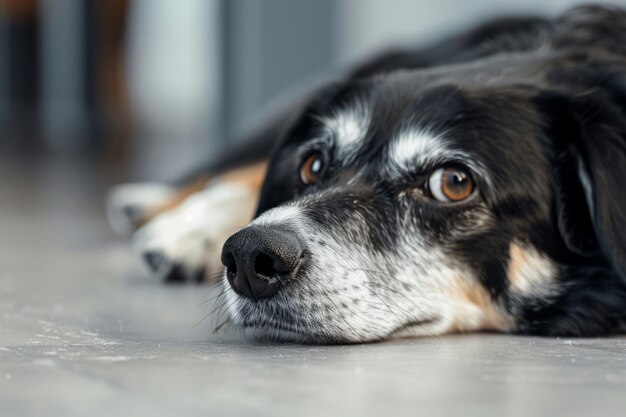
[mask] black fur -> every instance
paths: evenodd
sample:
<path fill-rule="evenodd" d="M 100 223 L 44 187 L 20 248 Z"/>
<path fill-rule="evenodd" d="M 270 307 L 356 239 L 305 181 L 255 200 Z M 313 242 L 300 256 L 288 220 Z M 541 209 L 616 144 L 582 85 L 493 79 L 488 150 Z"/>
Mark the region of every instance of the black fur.
<path fill-rule="evenodd" d="M 338 230 L 358 217 L 369 248 L 374 251 L 392 252 L 402 232 L 400 213 L 411 213 L 411 218 L 430 239 L 445 248 L 449 256 L 470 265 L 495 302 L 515 317 L 515 332 L 540 335 L 597 336 L 623 331 L 626 319 L 626 11 L 595 6 L 575 9 L 554 21 L 539 19 L 514 19 L 492 22 L 467 35 L 454 38 L 426 51 L 398 51 L 384 55 L 352 71 L 346 79 L 320 90 L 287 130 L 272 157 L 257 214 L 292 200 L 307 199 L 307 215 L 322 228 Z M 390 140 L 405 126 L 440 134 L 483 166 L 492 182 L 475 175 L 480 195 L 467 203 L 444 207 L 418 199 L 409 204 L 399 196 L 421 184 L 435 166 L 416 167 L 415 171 L 390 180 L 384 156 Z M 318 145 L 328 158 L 322 181 L 312 188 L 302 186 L 296 173 L 305 153 L 317 147 L 316 140 L 324 129 L 319 118 L 364 102 L 373 116 L 358 155 L 349 161 L 333 160 L 334 149 Z M 530 243 L 557 264 L 559 291 L 551 296 L 529 298 L 512 293 L 506 272 L 512 240 Z M 451 232 L 470 228 L 482 209 L 488 211 L 493 223 L 479 232 L 456 233 L 452 239 Z"/>

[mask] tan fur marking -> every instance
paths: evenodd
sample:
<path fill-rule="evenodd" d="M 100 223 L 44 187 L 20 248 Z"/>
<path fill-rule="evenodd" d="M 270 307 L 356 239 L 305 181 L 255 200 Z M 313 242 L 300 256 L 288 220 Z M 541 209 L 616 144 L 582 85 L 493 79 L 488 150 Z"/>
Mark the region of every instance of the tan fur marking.
<path fill-rule="evenodd" d="M 159 214 L 170 210 L 178 206 L 190 196 L 206 188 L 210 181 L 230 182 L 241 185 L 246 185 L 252 193 L 251 198 L 257 203 L 261 187 L 263 183 L 267 169 L 267 161 L 260 162 L 234 169 L 213 177 L 208 175 L 197 178 L 190 183 L 180 188 L 178 192 L 173 197 L 163 204 L 156 208 L 150 211 L 143 221 L 142 225 L 148 222 Z M 245 218 L 246 222 L 250 220 Z"/>
<path fill-rule="evenodd" d="M 264 181 L 268 165 L 267 161 L 263 161 L 257 163 L 223 173 L 223 174 L 215 178 L 217 181 L 232 182 L 238 184 L 247 186 L 257 197 L 260 192 L 261 187 Z"/>
<path fill-rule="evenodd" d="M 507 273 L 510 286 L 515 292 L 526 295 L 549 291 L 550 283 L 555 273 L 555 267 L 549 260 L 536 251 L 531 248 L 525 248 L 516 243 L 511 243 L 509 249 L 509 260 Z"/>
<path fill-rule="evenodd" d="M 453 296 L 456 307 L 448 331 L 449 333 L 483 330 L 508 330 L 511 326 L 511 320 L 493 301 L 485 289 L 478 283 L 472 282 L 467 278 L 461 276 L 456 279 L 455 285 L 451 288 L 455 289 L 452 295 Z"/>
<path fill-rule="evenodd" d="M 529 256 L 525 250 L 521 247 L 514 243 L 510 243 L 509 253 L 508 276 L 510 284 L 514 287 L 519 287 L 524 285 L 521 281 L 525 280 L 524 279 L 523 270 L 525 264 L 527 264 Z"/>
<path fill-rule="evenodd" d="M 160 206 L 153 209 L 147 214 L 144 220 L 144 224 L 158 215 L 176 207 L 191 195 L 204 189 L 207 185 L 211 177 L 209 176 L 203 176 L 193 180 L 192 182 L 183 186 L 176 192 L 174 196 Z"/>

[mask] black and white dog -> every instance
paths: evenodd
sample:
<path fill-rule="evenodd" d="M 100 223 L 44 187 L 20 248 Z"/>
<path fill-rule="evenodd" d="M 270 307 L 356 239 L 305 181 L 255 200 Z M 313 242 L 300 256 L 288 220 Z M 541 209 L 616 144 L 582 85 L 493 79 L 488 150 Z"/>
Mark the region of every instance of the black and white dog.
<path fill-rule="evenodd" d="M 112 193 L 110 206 L 115 225 L 123 218 L 140 227 L 133 239 L 153 274 L 171 280 L 220 270 L 220 246 L 225 301 L 233 323 L 285 339 L 313 343 L 377 341 L 387 338 L 485 330 L 552 336 L 602 336 L 626 330 L 626 10 L 594 6 L 575 9 L 556 19 L 501 19 L 422 51 L 393 51 L 354 70 L 348 77 L 318 90 L 301 107 L 295 106 L 252 138 L 247 152 L 226 159 L 211 171 L 211 179 L 202 179 L 179 191 L 160 186 L 121 186 Z M 276 145 L 268 163 L 246 164 L 264 158 L 271 143 Z M 254 213 L 254 220 L 232 235 Z"/>

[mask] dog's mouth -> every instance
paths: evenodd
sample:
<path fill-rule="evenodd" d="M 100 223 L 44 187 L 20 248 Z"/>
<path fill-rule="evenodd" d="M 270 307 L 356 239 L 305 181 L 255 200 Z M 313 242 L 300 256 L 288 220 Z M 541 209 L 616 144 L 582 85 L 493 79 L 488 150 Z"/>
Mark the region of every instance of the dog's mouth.
<path fill-rule="evenodd" d="M 419 320 L 415 320 L 401 325 L 396 328 L 389 334 L 388 339 L 395 339 L 425 336 L 434 336 L 436 335 L 431 329 L 442 319 L 439 317 L 428 318 Z"/>
<path fill-rule="evenodd" d="M 284 323 L 274 319 L 257 319 L 255 320 L 247 320 L 241 325 L 245 328 L 251 330 L 254 338 L 258 341 L 272 343 L 287 343 L 310 344 L 335 344 L 346 343 L 337 338 L 325 333 L 308 328 L 304 326 L 297 326 Z"/>
<path fill-rule="evenodd" d="M 260 342 L 275 343 L 319 344 L 348 344 L 361 343 L 366 341 L 353 340 L 350 340 L 340 335 L 334 335 L 313 331 L 309 329 L 297 328 L 279 322 L 264 320 L 250 322 L 243 325 L 244 327 L 253 331 L 254 338 Z M 436 335 L 428 328 L 432 325 L 439 321 L 433 317 L 432 319 L 419 320 L 404 324 L 391 331 L 387 336 L 381 337 L 367 341 L 368 342 L 380 342 L 388 340 L 410 338 L 418 336 L 431 336 Z"/>
<path fill-rule="evenodd" d="M 309 323 L 290 323 L 273 317 L 246 317 L 240 325 L 251 331 L 253 338 L 261 342 L 278 343 L 321 344 L 349 344 L 369 342 L 375 342 L 420 336 L 432 336 L 436 334 L 431 329 L 440 321 L 440 317 L 433 317 L 412 321 L 399 325 L 383 335 L 363 335 L 359 338 L 340 332 L 334 332 L 322 325 L 316 325 Z"/>

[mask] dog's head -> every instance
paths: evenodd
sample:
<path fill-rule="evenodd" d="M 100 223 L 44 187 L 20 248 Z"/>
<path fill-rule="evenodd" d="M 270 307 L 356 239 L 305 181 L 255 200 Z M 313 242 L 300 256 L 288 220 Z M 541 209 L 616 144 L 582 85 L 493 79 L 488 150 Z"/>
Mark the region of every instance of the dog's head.
<path fill-rule="evenodd" d="M 457 331 L 490 330 L 563 335 L 604 334 L 615 330 L 623 316 L 625 256 L 623 233 L 626 123 L 615 98 L 600 91 L 577 97 L 543 86 L 513 82 L 483 82 L 470 71 L 461 69 L 445 76 L 421 72 L 403 72 L 327 87 L 313 100 L 287 134 L 271 160 L 256 219 L 226 242 L 221 258 L 226 268 L 228 306 L 235 322 L 283 338 L 308 342 L 353 342 L 377 340 L 395 336 L 438 334 Z"/>

